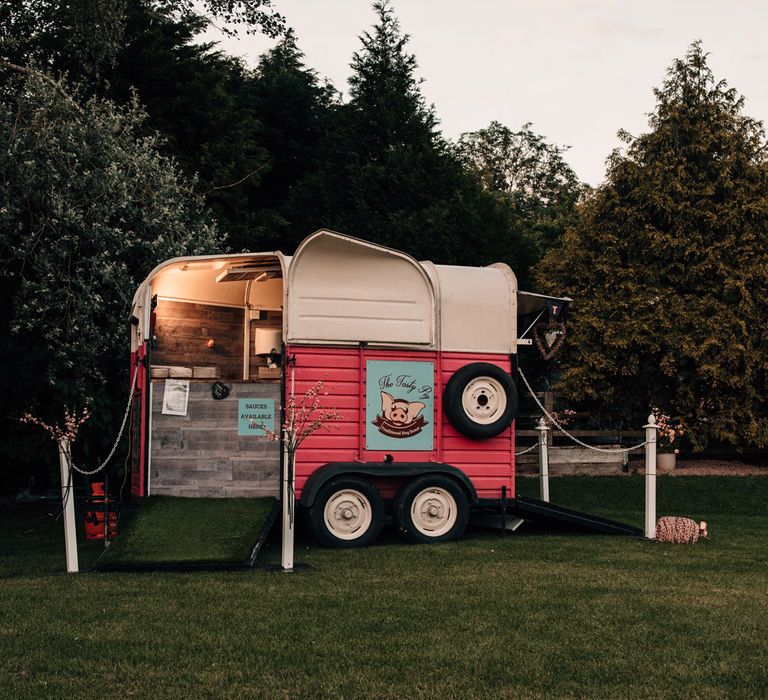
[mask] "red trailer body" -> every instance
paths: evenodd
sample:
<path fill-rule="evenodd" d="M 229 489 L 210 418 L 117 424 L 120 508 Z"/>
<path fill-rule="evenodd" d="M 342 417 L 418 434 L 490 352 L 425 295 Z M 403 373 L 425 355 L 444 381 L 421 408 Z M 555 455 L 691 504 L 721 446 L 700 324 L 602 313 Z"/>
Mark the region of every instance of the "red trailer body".
<path fill-rule="evenodd" d="M 517 315 L 544 314 L 548 298 L 519 292 L 514 274 L 502 262 L 483 268 L 436 265 L 418 261 L 401 252 L 328 231 L 319 231 L 303 241 L 292 258 L 275 253 L 179 258 L 158 266 L 136 292 L 133 308 L 132 360 L 141 366 L 133 424 L 134 452 L 132 491 L 138 497 L 160 492 L 181 495 L 258 495 L 278 484 L 271 476 L 278 462 L 285 477 L 285 456 L 276 444 L 272 451 L 249 435 L 257 422 L 244 409 L 259 405 L 278 431 L 287 390 L 299 396 L 323 382 L 323 407 L 341 415 L 331 430 L 319 430 L 303 442 L 295 460 L 295 498 L 306 508 L 311 529 L 325 545 L 344 546 L 367 544 L 377 536 L 387 508 L 400 528 L 412 541 L 439 541 L 461 535 L 471 506 L 502 502 L 515 494 L 515 422 L 517 395 L 514 382 L 518 344 Z M 186 383 L 181 403 L 170 405 L 168 382 Z M 219 387 L 198 381 L 214 377 L 223 380 Z"/>
<path fill-rule="evenodd" d="M 447 464 L 456 467 L 469 478 L 479 499 L 500 499 L 503 486 L 508 494 L 514 494 L 514 422 L 497 436 L 480 442 L 464 436 L 452 425 L 443 412 L 441 402 L 436 402 L 434 449 L 426 451 L 406 451 L 366 450 L 365 431 L 366 376 L 365 369 L 367 360 L 435 362 L 435 396 L 443 396 L 447 382 L 458 369 L 476 362 L 487 362 L 498 366 L 508 373 L 512 371 L 510 356 L 451 353 L 407 352 L 402 351 L 289 346 L 287 350 L 288 357 L 295 358 L 295 391 L 298 396 L 311 389 L 319 379 L 324 382 L 324 405 L 336 409 L 343 419 L 328 430 L 318 431 L 304 442 L 296 457 L 296 496 L 300 501 L 304 485 L 312 474 L 328 463 L 355 463 L 384 464 L 388 454 L 394 459 L 389 464 L 405 463 Z M 383 498 L 394 498 L 398 482 L 391 479 L 381 490 Z"/>

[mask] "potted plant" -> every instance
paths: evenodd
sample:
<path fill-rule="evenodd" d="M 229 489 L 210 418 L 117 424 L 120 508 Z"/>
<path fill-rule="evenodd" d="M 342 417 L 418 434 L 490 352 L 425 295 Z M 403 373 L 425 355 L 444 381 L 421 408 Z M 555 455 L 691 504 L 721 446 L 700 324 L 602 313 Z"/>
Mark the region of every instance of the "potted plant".
<path fill-rule="evenodd" d="M 653 407 L 652 412 L 656 420 L 657 429 L 657 472 L 670 472 L 674 470 L 676 466 L 676 458 L 685 433 L 684 427 L 682 423 L 673 421 L 670 416 L 664 413 L 659 408 Z"/>

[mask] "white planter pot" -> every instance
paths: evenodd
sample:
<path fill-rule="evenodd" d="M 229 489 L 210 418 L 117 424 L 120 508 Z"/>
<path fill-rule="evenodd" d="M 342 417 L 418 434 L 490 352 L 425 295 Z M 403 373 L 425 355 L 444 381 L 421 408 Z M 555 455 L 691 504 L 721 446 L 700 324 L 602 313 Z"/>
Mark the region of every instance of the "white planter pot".
<path fill-rule="evenodd" d="M 657 472 L 662 473 L 670 473 L 676 469 L 676 459 L 677 455 L 674 453 L 657 453 Z"/>

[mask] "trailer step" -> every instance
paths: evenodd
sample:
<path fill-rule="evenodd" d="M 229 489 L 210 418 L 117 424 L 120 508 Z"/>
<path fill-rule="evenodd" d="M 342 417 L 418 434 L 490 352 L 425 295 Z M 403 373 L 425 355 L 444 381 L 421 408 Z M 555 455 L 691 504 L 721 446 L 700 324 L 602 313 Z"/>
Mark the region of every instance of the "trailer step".
<path fill-rule="evenodd" d="M 502 520 L 499 514 L 475 513 L 471 514 L 469 523 L 471 526 L 487 528 L 497 530 L 502 530 Z M 504 520 L 504 530 L 511 532 L 516 530 L 525 522 L 522 518 L 509 514 Z"/>
<path fill-rule="evenodd" d="M 568 525 L 585 532 L 590 532 L 640 537 L 644 534 L 642 529 L 627 524 L 574 510 L 536 499 L 522 497 L 518 497 L 510 502 L 509 509 L 511 513 L 526 520 L 530 520 L 542 523 Z"/>

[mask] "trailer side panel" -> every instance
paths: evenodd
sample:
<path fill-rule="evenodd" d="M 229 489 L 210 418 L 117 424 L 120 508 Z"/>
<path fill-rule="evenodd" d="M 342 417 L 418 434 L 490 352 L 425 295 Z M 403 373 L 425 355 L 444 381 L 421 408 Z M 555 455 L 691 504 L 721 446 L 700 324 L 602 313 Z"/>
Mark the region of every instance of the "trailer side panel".
<path fill-rule="evenodd" d="M 288 347 L 288 357 L 294 361 L 288 367 L 286 380 L 288 393 L 293 372 L 297 399 L 321 380 L 323 384 L 322 404 L 325 409 L 339 412 L 341 420 L 330 425 L 328 430 L 322 429 L 307 439 L 296 454 L 296 492 L 299 499 L 305 483 L 312 473 L 323 465 L 336 462 L 385 463 L 390 459 L 394 462 L 446 463 L 458 468 L 468 476 L 481 498 L 500 498 L 503 485 L 509 493 L 514 493 L 514 424 L 495 437 L 485 440 L 472 440 L 460 434 L 443 416 L 442 403 L 445 386 L 453 373 L 460 368 L 475 362 L 493 363 L 508 372 L 512 369 L 510 358 L 504 355 L 481 355 L 465 353 L 439 353 L 431 351 L 355 348 L 294 346 Z M 379 449 L 369 444 L 366 434 L 370 439 L 371 405 L 378 401 L 378 390 L 375 397 L 367 396 L 367 369 L 371 363 L 411 364 L 417 367 L 425 364 L 433 366 L 433 400 L 430 405 L 429 421 L 424 421 L 424 431 L 430 433 L 431 441 L 421 441 L 421 449 L 399 449 L 395 441 L 393 447 Z M 384 497 L 392 497 L 397 485 L 384 486 Z"/>

